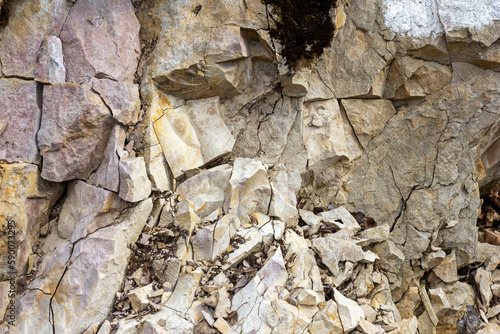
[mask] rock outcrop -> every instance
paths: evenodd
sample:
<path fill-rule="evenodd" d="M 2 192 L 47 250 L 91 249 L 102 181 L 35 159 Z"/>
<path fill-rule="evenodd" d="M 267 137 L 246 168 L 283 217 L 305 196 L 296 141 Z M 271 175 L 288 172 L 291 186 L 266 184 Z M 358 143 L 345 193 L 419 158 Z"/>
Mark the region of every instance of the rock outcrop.
<path fill-rule="evenodd" d="M 119 334 L 214 333 L 362 333 L 366 334 L 497 333 L 500 327 L 500 42 L 500 6 L 493 1 L 475 0 L 327 0 L 303 1 L 259 0 L 233 1 L 200 0 L 0 0 L 0 314 L 0 333 Z"/>

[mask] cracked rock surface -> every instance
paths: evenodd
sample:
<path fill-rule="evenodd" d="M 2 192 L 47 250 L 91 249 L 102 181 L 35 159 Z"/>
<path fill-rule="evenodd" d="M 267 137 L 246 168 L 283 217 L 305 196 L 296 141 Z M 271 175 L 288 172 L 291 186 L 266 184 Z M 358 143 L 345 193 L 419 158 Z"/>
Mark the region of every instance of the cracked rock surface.
<path fill-rule="evenodd" d="M 360 333 L 364 334 L 495 333 L 500 332 L 500 60 L 500 9 L 494 2 L 479 0 L 396 1 L 392 0 L 339 0 L 323 5 L 323 1 L 295 1 L 280 7 L 281 1 L 243 0 L 220 1 L 214 0 L 0 0 L 0 321 L 0 334 L 163 334 L 168 333 L 281 334 Z M 296 11 L 307 5 L 307 22 L 295 22 Z M 303 58 L 292 53 L 303 39 Z M 326 47 L 318 47 L 318 40 L 333 37 Z"/>

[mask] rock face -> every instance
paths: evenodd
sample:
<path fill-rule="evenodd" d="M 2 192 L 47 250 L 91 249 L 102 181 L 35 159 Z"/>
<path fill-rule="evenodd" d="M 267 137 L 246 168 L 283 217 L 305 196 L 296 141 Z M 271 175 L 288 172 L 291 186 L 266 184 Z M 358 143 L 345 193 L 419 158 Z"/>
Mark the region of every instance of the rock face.
<path fill-rule="evenodd" d="M 500 6 L 493 0 L 384 0 L 286 1 L 268 0 L 223 1 L 211 0 L 0 0 L 0 301 L 0 333 L 125 334 L 208 333 L 241 334 L 318 333 L 497 333 L 500 323 Z"/>
<path fill-rule="evenodd" d="M 110 112 L 100 98 L 89 90 L 82 86 L 67 84 L 50 86 L 44 90 L 43 107 L 43 112 L 38 139 L 38 146 L 43 157 L 42 177 L 48 180 L 59 182 L 74 179 L 87 179 L 94 170 L 100 165 L 112 125 L 112 118 Z"/>

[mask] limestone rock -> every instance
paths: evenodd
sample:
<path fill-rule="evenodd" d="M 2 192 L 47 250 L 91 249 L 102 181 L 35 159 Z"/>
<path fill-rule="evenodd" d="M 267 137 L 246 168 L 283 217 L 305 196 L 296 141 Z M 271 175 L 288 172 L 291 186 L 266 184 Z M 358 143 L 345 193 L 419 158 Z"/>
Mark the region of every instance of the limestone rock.
<path fill-rule="evenodd" d="M 4 159 L 10 162 L 22 162 L 39 163 L 40 159 L 37 146 L 36 136 L 39 126 L 41 111 L 37 101 L 38 92 L 36 83 L 15 79 L 0 79 L 0 119 L 4 121 L 3 131 L 0 135 L 0 159 Z M 18 99 L 20 95 L 24 98 L 22 100 Z"/>
<path fill-rule="evenodd" d="M 119 197 L 129 202 L 139 202 L 149 197 L 151 190 L 151 183 L 147 176 L 145 163 L 143 157 L 138 157 L 132 158 L 121 159 L 119 164 L 120 182 Z"/>
<path fill-rule="evenodd" d="M 46 37 L 51 36 L 59 36 L 61 29 L 70 9 L 69 5 L 66 1 L 60 0 L 38 0 L 26 2 L 17 2 L 14 4 L 9 4 L 9 23 L 1 33 L 0 44 L 0 60 L 2 64 L 2 73 L 11 76 L 18 76 L 28 78 L 33 78 L 38 56 L 39 49 Z"/>
<path fill-rule="evenodd" d="M 344 333 L 348 333 L 355 329 L 359 324 L 361 319 L 364 319 L 365 317 L 364 313 L 360 306 L 354 301 L 347 298 L 342 295 L 338 290 L 334 289 L 334 296 L 338 309 L 339 316 L 344 330 Z"/>
<path fill-rule="evenodd" d="M 390 239 L 380 243 L 375 244 L 371 250 L 378 255 L 380 259 L 376 263 L 382 268 L 388 271 L 393 272 L 405 259 L 404 255 L 396 246 Z"/>
<path fill-rule="evenodd" d="M 314 317 L 308 331 L 309 334 L 340 334 L 344 333 L 344 332 L 337 308 L 337 305 L 334 300 L 330 299 L 325 304 L 322 308 Z"/>
<path fill-rule="evenodd" d="M 287 226 L 295 226 L 298 220 L 297 201 L 296 195 L 300 188 L 301 184 L 301 177 L 297 170 L 293 171 L 289 171 L 281 164 L 274 167 L 270 174 L 272 195 L 269 210 L 269 216 L 277 218 L 286 223 Z"/>
<path fill-rule="evenodd" d="M 358 232 L 361 228 L 356 220 L 343 206 L 339 208 L 328 211 L 321 212 L 319 215 L 322 217 L 324 222 L 335 226 L 341 229 L 345 228 L 349 233 L 351 237 Z"/>
<path fill-rule="evenodd" d="M 114 118 L 123 125 L 133 125 L 139 121 L 140 109 L 141 105 L 140 102 L 138 85 L 133 84 L 126 82 L 118 82 L 107 79 L 100 79 L 93 82 L 92 87 L 102 98 L 107 106 L 110 108 Z"/>
<path fill-rule="evenodd" d="M 439 265 L 433 268 L 433 272 L 442 280 L 447 283 L 452 283 L 458 280 L 457 271 L 457 266 L 455 254 L 453 251 L 451 254 L 447 255 Z"/>
<path fill-rule="evenodd" d="M 422 267 L 424 270 L 428 270 L 433 268 L 440 264 L 443 260 L 445 258 L 446 254 L 443 250 L 438 250 L 440 251 L 432 252 L 423 256 L 421 262 Z"/>
<path fill-rule="evenodd" d="M 386 241 L 389 237 L 390 229 L 389 225 L 381 225 L 383 226 L 379 226 L 361 231 L 359 234 L 360 237 L 365 240 L 363 243 L 370 244 L 374 243 L 378 243 Z"/>
<path fill-rule="evenodd" d="M 130 301 L 132 307 L 137 314 L 141 311 L 145 310 L 149 305 L 149 298 L 148 300 L 149 295 L 153 292 L 153 288 L 152 284 L 148 284 L 148 285 L 133 290 L 129 292 L 127 296 Z"/>
<path fill-rule="evenodd" d="M 37 64 L 35 70 L 35 80 L 43 82 L 47 82 L 51 84 L 57 84 L 64 83 L 66 79 L 66 70 L 65 70 L 61 40 L 55 36 L 48 36 L 44 39 L 39 51 Z"/>
<path fill-rule="evenodd" d="M 1 227 L 1 233 L 6 236 L 0 242 L 0 263 L 1 269 L 0 274 L 5 282 L 9 276 L 8 272 L 16 271 L 20 274 L 24 274 L 28 264 L 28 260 L 33 248 L 37 242 L 40 227 L 47 222 L 50 210 L 64 190 L 61 185 L 45 181 L 41 177 L 37 166 L 33 164 L 23 163 L 6 164 L 0 162 L 0 218 L 4 223 Z M 14 228 L 16 240 L 18 246 L 15 250 L 15 254 L 9 254 L 9 240 L 7 236 L 12 235 L 11 229 Z M 9 255 L 15 255 L 16 263 L 9 263 Z"/>
<path fill-rule="evenodd" d="M 38 146 L 43 157 L 42 177 L 48 180 L 59 182 L 74 179 L 87 179 L 94 170 L 98 167 L 101 162 L 112 125 L 112 118 L 107 108 L 98 96 L 81 86 L 66 84 L 54 86 L 49 86 L 44 89 L 43 96 L 43 112 L 40 129 L 38 133 Z"/>
<path fill-rule="evenodd" d="M 92 184 L 114 192 L 118 192 L 120 183 L 119 166 L 119 155 L 123 149 L 125 141 L 125 129 L 120 125 L 115 125 L 112 130 L 108 139 L 108 143 L 105 149 L 103 159 L 97 170 L 89 177 L 88 182 Z"/>
<path fill-rule="evenodd" d="M 350 156 L 348 149 L 338 102 L 335 100 L 327 100 L 325 101 L 311 102 L 304 105 L 303 133 L 304 143 L 308 153 L 309 168 L 322 168 L 322 165 L 339 159 L 343 156 Z"/>
<path fill-rule="evenodd" d="M 434 310 L 438 318 L 445 314 L 450 308 L 450 305 L 446 296 L 445 292 L 440 288 L 435 288 L 437 289 L 429 289 L 429 291 L 428 291 L 432 307 Z"/>
<path fill-rule="evenodd" d="M 105 190 L 101 188 L 90 185 L 82 181 L 72 181 L 68 187 L 67 193 L 61 211 L 58 223 L 58 232 L 61 237 L 75 242 L 96 231 L 97 230 L 113 223 L 127 206 L 126 203 L 121 200 L 116 193 Z"/>
<path fill-rule="evenodd" d="M 474 277 L 479 290 L 479 292 L 483 305 L 487 306 L 488 307 L 490 303 L 493 296 L 492 294 L 491 287 L 492 283 L 491 281 L 491 277 L 490 273 L 483 269 L 478 269 Z"/>
<path fill-rule="evenodd" d="M 139 33 L 140 25 L 134 13 L 134 9 L 131 3 L 125 0 L 97 1 L 82 0 L 77 2 L 71 10 L 62 29 L 60 36 L 62 42 L 67 74 L 67 81 L 80 84 L 95 76 L 108 78 L 118 81 L 132 82 L 138 58 L 140 48 L 139 39 Z"/>
<path fill-rule="evenodd" d="M 365 253 L 361 247 L 357 245 L 351 240 L 347 240 L 339 238 L 331 234 L 323 238 L 318 238 L 313 240 L 313 248 L 322 259 L 323 263 L 328 267 L 334 276 L 338 275 L 340 270 L 339 263 L 343 261 L 347 261 L 354 263 L 362 261 L 366 259 L 368 254 Z"/>
<path fill-rule="evenodd" d="M 127 246 L 136 242 L 152 208 L 152 200 L 145 200 L 129 211 L 119 224 L 100 229 L 94 233 L 76 243 L 70 252 L 70 242 L 53 242 L 54 249 L 52 254 L 47 254 L 50 266 L 44 268 L 31 284 L 34 290 L 29 289 L 19 298 L 19 318 L 16 329 L 22 332 L 52 332 L 52 323 L 49 319 L 49 308 L 54 310 L 54 324 L 56 332 L 65 333 L 84 332 L 88 327 L 98 322 L 103 322 L 112 310 L 115 294 L 120 287 L 127 264 L 127 259 L 131 252 Z M 57 286 L 57 298 L 51 298 Z M 47 296 L 42 291 L 50 292 Z"/>
<path fill-rule="evenodd" d="M 416 286 L 410 286 L 409 288 L 402 297 L 396 305 L 401 315 L 402 319 L 410 319 L 413 317 L 414 313 L 421 304 L 421 300 L 419 292 L 419 288 Z"/>
<path fill-rule="evenodd" d="M 195 292 L 198 286 L 200 280 L 203 274 L 202 269 L 198 269 L 189 274 L 184 276 L 179 279 L 173 292 L 170 297 L 164 305 L 167 307 L 177 311 L 183 313 L 187 312 L 190 307 L 194 297 Z"/>
<path fill-rule="evenodd" d="M 387 122 L 396 112 L 396 110 L 390 100 L 374 99 L 367 100 L 355 99 L 343 99 L 341 103 L 361 145 L 365 148 L 370 140 L 381 132 Z"/>
<path fill-rule="evenodd" d="M 166 96 L 160 101 L 155 101 L 149 111 L 152 115 L 154 123 L 154 129 L 173 174 L 177 177 L 185 172 L 202 166 L 230 152 L 234 144 L 234 139 L 220 116 L 219 109 L 219 98 L 188 101 L 185 105 L 173 107 Z"/>
<path fill-rule="evenodd" d="M 256 160 L 245 158 L 237 158 L 234 163 L 233 170 L 226 193 L 224 208 L 225 213 L 234 214 L 239 220 L 242 225 L 250 221 L 250 215 L 257 212 L 267 214 L 270 200 L 271 200 L 271 190 L 267 174 L 267 168 L 260 162 Z"/>
<path fill-rule="evenodd" d="M 152 183 L 152 187 L 154 190 L 158 189 L 159 191 L 164 192 L 168 190 L 172 190 L 171 172 L 169 172 L 169 168 L 157 137 L 153 127 L 152 122 L 150 122 L 145 130 L 144 138 L 145 146 L 142 152 L 145 160 L 148 176 Z"/>
<path fill-rule="evenodd" d="M 231 176 L 232 168 L 230 165 L 221 165 L 202 172 L 190 178 L 179 185 L 176 191 L 177 193 L 186 195 L 192 202 L 199 217 L 203 219 L 219 207 L 223 207 L 224 203 L 225 193 L 227 187 Z"/>

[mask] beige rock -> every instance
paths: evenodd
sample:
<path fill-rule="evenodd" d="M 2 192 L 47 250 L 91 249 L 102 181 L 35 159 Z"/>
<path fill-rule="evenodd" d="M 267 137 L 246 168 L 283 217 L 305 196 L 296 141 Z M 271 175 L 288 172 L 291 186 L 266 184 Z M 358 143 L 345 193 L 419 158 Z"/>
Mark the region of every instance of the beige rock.
<path fill-rule="evenodd" d="M 377 266 L 378 264 L 381 268 L 393 273 L 395 269 L 405 260 L 405 256 L 403 254 L 390 239 L 380 243 L 375 244 L 371 250 L 378 255 L 380 259 L 376 262 Z"/>
<path fill-rule="evenodd" d="M 213 98 L 201 100 L 189 101 L 184 105 L 172 107 L 171 103 L 166 96 L 161 96 L 160 101 L 154 100 L 149 111 L 154 123 L 154 129 L 170 167 L 176 178 L 185 172 L 202 166 L 230 152 L 234 144 L 234 139 L 221 118 L 219 112 L 219 98 Z"/>
<path fill-rule="evenodd" d="M 419 333 L 423 333 L 436 334 L 436 329 L 427 311 L 423 311 L 425 312 L 422 314 L 417 318 L 418 322 L 418 331 Z"/>
<path fill-rule="evenodd" d="M 377 99 L 364 100 L 358 99 L 343 99 L 341 103 L 354 130 L 358 139 L 363 147 L 365 149 L 368 143 L 373 137 L 378 135 L 383 129 L 388 120 L 396 113 L 396 111 L 391 101 L 387 100 Z"/>
<path fill-rule="evenodd" d="M 385 332 L 380 327 L 380 326 L 375 325 L 366 320 L 362 318 L 360 320 L 359 328 L 360 328 L 362 333 L 365 334 L 376 334 Z"/>
<path fill-rule="evenodd" d="M 450 305 L 446 296 L 445 292 L 441 288 L 437 288 L 435 289 L 429 289 L 428 292 L 433 310 L 435 311 L 437 317 L 439 318 L 443 315 L 450 309 Z"/>
<path fill-rule="evenodd" d="M 443 260 L 445 258 L 446 254 L 443 250 L 438 250 L 440 251 L 432 252 L 423 256 L 421 260 L 421 265 L 424 270 L 428 270 L 433 268 L 440 264 Z"/>
<path fill-rule="evenodd" d="M 226 270 L 238 264 L 251 254 L 257 251 L 261 248 L 263 240 L 262 235 L 260 231 L 256 229 L 252 229 L 244 236 L 245 242 L 236 249 L 231 252 L 222 268 Z"/>
<path fill-rule="evenodd" d="M 323 222 L 328 223 L 337 227 L 340 229 L 344 229 L 348 231 L 349 235 L 352 236 L 356 234 L 361 228 L 356 220 L 344 207 L 340 207 L 329 211 L 320 212 L 319 216 L 323 218 Z"/>
<path fill-rule="evenodd" d="M 301 186 L 301 178 L 299 172 L 296 170 L 292 171 L 288 171 L 284 165 L 279 164 L 270 171 L 270 176 L 272 195 L 269 210 L 269 215 L 286 223 L 287 227 L 295 226 L 297 224 L 299 215 L 296 207 L 297 205 L 297 200 L 296 196 Z"/>
<path fill-rule="evenodd" d="M 325 169 L 325 165 L 337 160 L 344 156 L 350 157 L 347 145 L 347 140 L 344 131 L 344 127 L 337 100 L 327 100 L 323 101 L 312 102 L 304 104 L 303 129 L 303 140 L 308 153 L 309 167 L 312 169 Z"/>
<path fill-rule="evenodd" d="M 345 333 L 348 333 L 355 329 L 359 324 L 361 319 L 364 319 L 365 317 L 364 313 L 360 306 L 354 301 L 347 298 L 342 295 L 338 290 L 334 289 L 334 296 L 338 309 L 338 313 Z"/>
<path fill-rule="evenodd" d="M 267 174 L 267 168 L 260 162 L 256 160 L 245 158 L 237 158 L 234 163 L 233 170 L 226 193 L 224 211 L 232 215 L 239 220 L 240 224 L 245 224 L 250 222 L 250 215 L 257 212 L 267 214 L 270 200 L 271 200 L 271 190 Z M 237 222 L 232 222 L 236 224 L 235 228 L 239 227 Z"/>
<path fill-rule="evenodd" d="M 365 315 L 365 319 L 371 322 L 374 322 L 376 319 L 377 313 L 370 305 L 366 304 L 363 304 L 359 307 L 361 307 Z"/>
<path fill-rule="evenodd" d="M 229 298 L 229 294 L 225 288 L 219 288 L 217 291 L 217 305 L 214 312 L 214 317 L 217 318 L 222 318 L 226 317 L 229 313 L 231 308 L 231 302 Z"/>
<path fill-rule="evenodd" d="M 491 287 L 491 289 L 493 296 L 497 296 L 496 297 L 500 296 L 500 284 L 492 284 Z"/>
<path fill-rule="evenodd" d="M 321 258 L 323 262 L 330 270 L 334 276 L 338 276 L 340 269 L 338 264 L 342 261 L 348 261 L 354 263 L 359 262 L 365 259 L 367 255 L 360 246 L 356 245 L 352 240 L 346 240 L 335 237 L 336 236 L 331 234 L 323 238 L 318 238 L 313 240 L 313 248 Z"/>
<path fill-rule="evenodd" d="M 151 121 L 144 131 L 144 136 L 143 140 L 146 146 L 144 147 L 142 152 L 145 160 L 148 176 L 152 184 L 152 188 L 164 192 L 173 189 L 170 170 L 168 166 L 160 144 L 153 127 L 152 123 Z"/>
<path fill-rule="evenodd" d="M 383 226 L 379 226 L 372 228 L 367 229 L 360 232 L 358 236 L 364 239 L 363 244 L 364 245 L 383 242 L 387 240 L 388 240 L 389 236 L 390 229 L 389 225 L 381 225 Z"/>
<path fill-rule="evenodd" d="M 325 297 L 323 291 L 319 292 L 312 290 L 300 288 L 294 295 L 299 305 L 305 305 L 316 306 L 325 301 Z"/>
<path fill-rule="evenodd" d="M 103 160 L 97 170 L 89 177 L 88 182 L 93 185 L 101 187 L 111 191 L 118 192 L 120 183 L 119 176 L 119 158 L 118 153 L 122 151 L 124 146 L 126 133 L 124 128 L 119 125 L 115 125 L 112 130 L 108 139 L 108 143 L 105 149 Z"/>
<path fill-rule="evenodd" d="M 413 317 L 414 313 L 420 304 L 421 300 L 418 287 L 412 285 L 405 293 L 398 303 L 396 304 L 402 318 L 403 319 L 410 319 Z"/>
<path fill-rule="evenodd" d="M 226 188 L 227 188 L 231 176 L 232 168 L 230 165 L 221 165 L 202 172 L 188 179 L 177 187 L 176 192 L 177 193 L 186 195 L 194 205 L 196 213 L 200 218 L 204 218 L 218 208 L 223 207 Z"/>
<path fill-rule="evenodd" d="M 61 211 L 58 222 L 58 232 L 61 237 L 69 240 L 74 243 L 101 228 L 113 224 L 127 206 L 127 204 L 119 198 L 117 194 L 88 184 L 82 181 L 72 181 L 68 187 L 67 193 Z"/>
<path fill-rule="evenodd" d="M 482 303 L 487 307 L 488 307 L 490 303 L 493 296 L 492 294 L 491 287 L 492 284 L 490 271 L 489 272 L 481 268 L 477 270 L 474 278 L 479 290 L 479 294 L 481 298 Z"/>
<path fill-rule="evenodd" d="M 325 304 L 321 309 L 314 317 L 308 330 L 308 334 L 340 334 L 344 333 L 344 332 L 337 308 L 337 305 L 334 300 L 330 299 Z"/>
<path fill-rule="evenodd" d="M 2 64 L 2 74 L 10 76 L 17 76 L 29 78 L 34 78 L 34 71 L 39 60 L 37 58 L 40 47 L 47 36 L 59 36 L 61 29 L 70 9 L 68 2 L 58 0 L 44 1 L 39 0 L 30 2 L 20 2 L 10 6 L 8 11 L 16 15 L 9 15 L 9 24 L 1 31 L 0 54 L 0 60 Z"/>
<path fill-rule="evenodd" d="M 149 305 L 149 298 L 148 300 L 149 295 L 153 292 L 153 286 L 152 284 L 148 284 L 148 285 L 132 290 L 127 294 L 127 296 L 130 301 L 132 307 L 137 314 L 141 311 L 145 310 Z"/>
<path fill-rule="evenodd" d="M 192 272 L 182 277 L 178 280 L 174 290 L 172 294 L 164 305 L 165 306 L 171 309 L 182 313 L 183 314 L 188 311 L 194 298 L 196 290 L 198 286 L 200 280 L 203 275 L 203 271 L 199 268 Z"/>
<path fill-rule="evenodd" d="M 77 333 L 84 332 L 90 325 L 103 322 L 112 310 L 116 293 L 119 289 L 128 263 L 127 259 L 131 252 L 128 246 L 136 242 L 152 209 L 152 201 L 148 199 L 140 203 L 133 208 L 125 212 L 118 224 L 100 229 L 78 242 L 70 249 L 71 244 L 60 239 L 51 240 L 52 252 L 46 251 L 46 261 L 51 265 L 41 268 L 39 274 L 30 285 L 37 289 L 31 290 L 19 299 L 18 308 L 19 316 L 16 330 L 23 332 L 49 332 L 54 330 L 49 319 L 49 308 L 54 310 L 54 324 L 56 332 Z M 57 286 L 57 293 L 55 299 L 50 298 Z M 47 295 L 39 291 L 51 292 Z"/>
<path fill-rule="evenodd" d="M 2 269 L 0 274 L 5 282 L 10 276 L 8 272 L 17 271 L 18 275 L 24 274 L 28 264 L 29 255 L 33 252 L 32 248 L 37 242 L 41 225 L 47 222 L 50 210 L 61 195 L 63 190 L 61 185 L 43 180 L 37 166 L 33 164 L 21 163 L 8 164 L 0 162 L 0 219 L 4 222 L 1 226 L 0 231 L 5 237 L 0 240 L 0 265 Z M 9 254 L 9 241 L 13 241 L 7 237 L 13 234 L 8 231 L 15 231 L 15 239 L 18 245 L 15 249 L 15 254 Z M 16 263 L 9 262 L 9 255 L 15 255 Z"/>
<path fill-rule="evenodd" d="M 435 311 L 432 306 L 429 296 L 425 287 L 421 287 L 419 290 L 419 293 L 423 304 L 426 310 L 428 316 L 434 328 L 437 326 L 439 321 Z"/>
<path fill-rule="evenodd" d="M 457 272 L 457 268 L 456 257 L 454 251 L 452 253 L 446 256 L 440 264 L 432 269 L 435 274 L 442 280 L 447 283 L 452 283 L 458 280 Z"/>
<path fill-rule="evenodd" d="M 129 202 L 138 202 L 148 198 L 151 192 L 151 183 L 149 180 L 147 175 L 145 162 L 143 157 L 138 157 L 132 158 L 121 159 L 119 164 L 120 180 L 119 197 Z"/>

